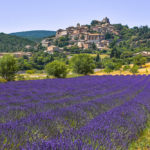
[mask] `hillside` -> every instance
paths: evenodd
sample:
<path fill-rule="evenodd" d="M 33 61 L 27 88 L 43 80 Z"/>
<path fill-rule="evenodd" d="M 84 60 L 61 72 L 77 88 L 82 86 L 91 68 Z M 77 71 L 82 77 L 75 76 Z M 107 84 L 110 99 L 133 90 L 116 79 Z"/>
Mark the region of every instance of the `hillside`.
<path fill-rule="evenodd" d="M 111 48 L 115 47 L 122 52 L 123 51 L 128 51 L 132 52 L 133 51 L 137 52 L 145 50 L 148 51 L 150 51 L 150 28 L 147 26 L 136 27 L 130 28 L 126 25 L 127 26 L 124 26 L 120 24 L 116 24 L 114 25 L 117 31 L 118 30 L 119 32 L 119 36 L 114 38 L 114 39 L 110 46 Z"/>
<path fill-rule="evenodd" d="M 12 35 L 8 35 L 3 33 L 0 33 L 0 52 L 9 52 L 22 51 L 23 49 L 23 51 L 27 48 L 24 48 L 28 45 L 32 46 L 31 47 L 31 48 L 36 45 L 36 43 L 27 39 L 26 39 Z"/>
<path fill-rule="evenodd" d="M 53 41 L 51 39 L 49 40 L 49 45 L 53 44 L 54 45 L 65 48 L 66 52 L 67 51 L 73 52 L 71 51 L 73 48 L 73 51 L 78 53 L 80 49 L 81 50 L 91 50 L 91 52 L 94 50 L 104 50 L 108 51 L 114 49 L 118 51 L 117 57 L 119 57 L 127 53 L 132 53 L 128 55 L 130 55 L 142 51 L 150 51 L 150 29 L 148 26 L 144 26 L 136 27 L 131 28 L 126 25 L 118 24 L 111 24 L 110 20 L 107 17 L 100 21 L 98 20 L 93 20 L 92 19 L 91 24 L 86 25 L 82 25 L 78 22 L 77 26 L 72 26 L 68 27 L 65 29 L 60 29 L 56 32 L 56 36 Z M 48 41 L 46 41 L 46 45 L 47 43 Z"/>
<path fill-rule="evenodd" d="M 51 36 L 55 36 L 56 34 L 56 32 L 54 31 L 38 30 L 34 30 L 36 31 L 29 31 L 21 32 L 11 33 L 11 35 L 16 35 L 17 36 L 26 38 L 30 40 L 38 42 L 42 40 L 43 38 Z"/>

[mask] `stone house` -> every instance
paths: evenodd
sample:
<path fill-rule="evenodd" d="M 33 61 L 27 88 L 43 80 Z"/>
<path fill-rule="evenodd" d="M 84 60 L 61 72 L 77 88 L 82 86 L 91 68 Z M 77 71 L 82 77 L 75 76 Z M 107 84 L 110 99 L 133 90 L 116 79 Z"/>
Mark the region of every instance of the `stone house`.
<path fill-rule="evenodd" d="M 67 31 L 68 30 L 65 30 L 59 29 L 56 34 L 56 38 L 58 38 L 62 36 L 66 36 L 68 34 Z"/>
<path fill-rule="evenodd" d="M 46 48 L 48 49 L 44 52 L 47 52 L 51 54 L 53 54 L 55 52 L 60 52 L 64 49 L 62 49 L 54 45 L 52 45 Z"/>
<path fill-rule="evenodd" d="M 94 43 L 98 43 L 99 42 L 105 38 L 104 35 L 97 33 L 93 33 L 95 34 L 88 34 L 87 37 L 88 42 Z"/>
<path fill-rule="evenodd" d="M 41 43 L 43 47 L 47 47 L 51 45 L 51 42 L 47 39 L 45 39 L 41 41 Z"/>

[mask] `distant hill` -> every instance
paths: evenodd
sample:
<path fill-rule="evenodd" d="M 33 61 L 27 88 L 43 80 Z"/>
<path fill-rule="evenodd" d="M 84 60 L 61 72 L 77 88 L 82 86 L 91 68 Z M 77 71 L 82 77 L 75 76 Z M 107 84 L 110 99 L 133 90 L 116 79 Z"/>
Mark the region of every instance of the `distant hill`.
<path fill-rule="evenodd" d="M 15 35 L 21 37 L 26 38 L 30 40 L 38 42 L 42 40 L 42 39 L 46 37 L 55 36 L 56 34 L 56 32 L 54 31 L 38 30 L 34 30 L 36 31 L 29 31 L 21 32 L 11 33 L 11 35 Z"/>
<path fill-rule="evenodd" d="M 35 42 L 27 39 L 12 35 L 4 34 L 5 33 L 0 33 L 0 52 L 10 52 L 21 51 L 25 51 L 26 48 L 24 48 L 28 45 L 30 45 L 31 49 L 32 48 L 37 44 Z"/>

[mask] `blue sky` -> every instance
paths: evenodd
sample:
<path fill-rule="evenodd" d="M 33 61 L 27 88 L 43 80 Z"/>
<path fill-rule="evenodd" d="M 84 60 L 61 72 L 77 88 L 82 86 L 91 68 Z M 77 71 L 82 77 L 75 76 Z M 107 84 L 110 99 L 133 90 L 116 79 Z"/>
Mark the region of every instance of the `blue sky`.
<path fill-rule="evenodd" d="M 91 20 L 96 19 L 100 20 L 106 16 L 110 19 L 111 23 L 121 23 L 125 25 L 129 25 L 130 27 L 134 26 L 149 25 L 150 27 L 150 0 L 0 0 L 0 32 L 4 32 L 7 33 L 20 31 L 35 30 L 56 30 L 60 28 L 65 28 L 71 25 L 76 25 L 78 22 L 82 24 L 90 24 Z"/>

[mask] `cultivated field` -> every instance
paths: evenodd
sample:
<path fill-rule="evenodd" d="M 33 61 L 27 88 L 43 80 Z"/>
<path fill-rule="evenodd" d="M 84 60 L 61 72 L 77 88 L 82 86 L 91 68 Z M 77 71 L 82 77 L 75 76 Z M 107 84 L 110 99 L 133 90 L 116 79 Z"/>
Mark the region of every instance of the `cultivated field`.
<path fill-rule="evenodd" d="M 4 83 L 0 84 L 0 149 L 13 150 L 67 150 L 126 150 L 132 141 L 136 140 L 145 127 L 149 118 L 150 106 L 150 76 L 87 76 L 83 77 L 66 79 L 52 79 L 29 81 L 23 81 Z"/>

